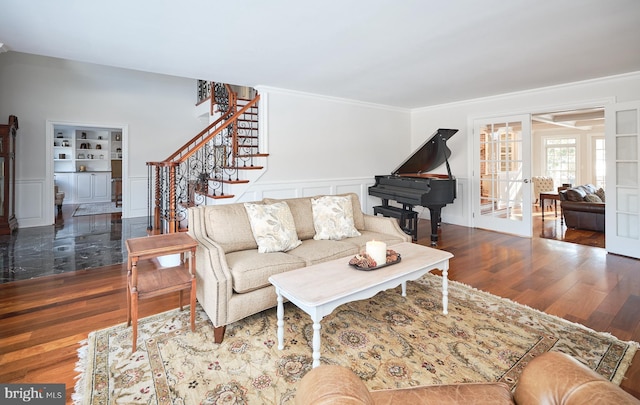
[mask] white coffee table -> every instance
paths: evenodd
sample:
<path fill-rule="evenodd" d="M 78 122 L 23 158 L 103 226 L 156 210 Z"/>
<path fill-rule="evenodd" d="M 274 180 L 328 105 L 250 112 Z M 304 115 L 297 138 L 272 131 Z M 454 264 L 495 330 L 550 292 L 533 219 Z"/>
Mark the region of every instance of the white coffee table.
<path fill-rule="evenodd" d="M 416 244 L 406 242 L 388 247 L 402 255 L 399 263 L 371 271 L 358 270 L 348 264 L 351 257 L 342 258 L 272 276 L 268 279 L 275 287 L 277 295 L 277 321 L 278 349 L 284 349 L 284 297 L 308 314 L 313 322 L 313 334 L 312 347 L 313 367 L 320 365 L 320 320 L 342 304 L 371 297 L 384 290 L 402 285 L 402 296 L 406 296 L 406 281 L 417 279 L 432 269 L 442 269 L 442 289 L 443 313 L 448 314 L 448 275 L 449 259 L 454 256 L 448 252 Z"/>

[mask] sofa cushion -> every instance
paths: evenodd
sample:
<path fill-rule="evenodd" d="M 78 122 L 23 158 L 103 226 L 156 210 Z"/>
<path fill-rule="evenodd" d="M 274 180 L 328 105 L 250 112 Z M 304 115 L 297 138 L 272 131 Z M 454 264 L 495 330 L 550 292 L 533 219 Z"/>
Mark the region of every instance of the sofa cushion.
<path fill-rule="evenodd" d="M 311 200 L 320 196 L 314 197 L 304 197 L 283 199 L 267 198 L 263 198 L 263 203 L 269 204 L 280 201 L 284 201 L 288 204 L 294 219 L 299 240 L 304 240 L 313 238 L 316 232 L 314 227 Z M 347 193 L 337 195 L 351 198 L 353 219 L 355 228 L 360 231 L 364 229 L 364 214 L 362 211 L 358 195 L 355 193 Z"/>
<path fill-rule="evenodd" d="M 577 187 L 575 188 L 567 189 L 565 193 L 566 197 L 568 201 L 583 201 L 587 194 L 585 190 L 583 188 Z"/>
<path fill-rule="evenodd" d="M 248 216 L 243 204 L 227 204 L 225 205 L 217 205 L 205 206 L 203 215 L 206 233 L 213 240 L 221 246 L 223 250 L 227 253 L 248 249 L 257 249 L 257 244 L 252 232 Z"/>
<path fill-rule="evenodd" d="M 343 194 L 338 194 L 338 196 L 346 196 L 350 198 L 352 203 L 352 209 L 354 225 L 358 231 L 363 230 L 365 226 L 364 221 L 364 214 L 361 207 L 358 195 L 355 193 L 347 193 Z"/>
<path fill-rule="evenodd" d="M 590 202 L 603 202 L 597 194 L 587 194 L 585 197 L 585 201 Z"/>
<path fill-rule="evenodd" d="M 344 196 L 325 196 L 311 199 L 312 204 L 313 220 L 315 231 L 314 239 L 319 240 L 340 240 L 346 238 L 360 235 L 354 224 L 352 203 L 350 197 Z"/>
<path fill-rule="evenodd" d="M 590 194 L 594 194 L 598 191 L 595 186 L 591 184 L 581 185 L 576 187 L 567 189 L 565 195 L 568 201 L 586 201 L 585 197 Z"/>
<path fill-rule="evenodd" d="M 311 265 L 339 258 L 359 254 L 359 248 L 346 240 L 339 241 L 333 240 L 323 240 L 307 239 L 309 240 L 304 240 L 300 246 L 288 252 L 289 255 L 295 256 L 305 261 L 306 265 Z"/>
<path fill-rule="evenodd" d="M 295 198 L 280 200 L 278 199 L 266 198 L 262 201 L 267 204 L 271 204 L 276 202 L 283 201 L 287 203 L 289 207 L 294 220 L 298 238 L 302 240 L 314 238 L 315 230 L 313 223 L 313 217 L 310 197 L 303 197 L 301 198 Z"/>
<path fill-rule="evenodd" d="M 244 293 L 265 287 L 270 285 L 268 278 L 272 275 L 304 267 L 307 263 L 300 258 L 291 255 L 287 253 L 279 252 L 264 254 L 259 253 L 257 249 L 245 250 L 226 254 L 226 258 L 227 264 L 231 272 L 233 281 L 232 286 L 233 290 L 237 293 Z"/>
<path fill-rule="evenodd" d="M 285 252 L 299 246 L 301 242 L 298 238 L 293 218 L 290 209 L 286 202 L 279 202 L 271 204 L 265 204 L 245 203 L 244 205 L 248 215 L 254 237 L 258 245 L 258 253 Z"/>
<path fill-rule="evenodd" d="M 599 188 L 596 192 L 595 194 L 600 198 L 602 202 L 605 202 L 605 192 L 603 188 Z"/>

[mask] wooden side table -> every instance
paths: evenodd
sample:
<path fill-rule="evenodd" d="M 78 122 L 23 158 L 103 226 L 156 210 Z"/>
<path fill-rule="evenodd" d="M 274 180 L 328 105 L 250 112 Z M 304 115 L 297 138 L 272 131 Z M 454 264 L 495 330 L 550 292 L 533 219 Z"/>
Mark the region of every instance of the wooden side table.
<path fill-rule="evenodd" d="M 115 206 L 118 207 L 122 205 L 122 178 L 113 178 L 112 181 L 113 188 L 114 192 Z"/>
<path fill-rule="evenodd" d="M 128 268 L 127 301 L 128 306 L 127 325 L 132 325 L 133 335 L 133 345 L 132 352 L 136 351 L 137 341 L 138 300 L 145 298 L 180 291 L 179 306 L 182 311 L 183 291 L 190 290 L 190 312 L 191 330 L 195 330 L 196 282 L 195 271 L 195 254 L 198 243 L 186 233 L 172 233 L 125 240 L 128 253 Z M 180 264 L 172 267 L 161 267 L 138 272 L 138 261 L 146 259 L 150 259 L 173 254 L 180 254 Z M 185 262 L 185 253 L 189 253 L 187 262 Z"/>
<path fill-rule="evenodd" d="M 559 193 L 549 192 L 541 192 L 539 196 L 540 204 L 542 208 L 542 221 L 544 221 L 544 212 L 545 210 L 544 205 L 544 200 L 549 199 L 553 200 L 555 213 L 555 217 L 557 218 L 558 213 L 557 206 L 557 202 L 560 201 Z M 563 225 L 563 220 L 562 209 L 561 212 L 561 225 Z"/>

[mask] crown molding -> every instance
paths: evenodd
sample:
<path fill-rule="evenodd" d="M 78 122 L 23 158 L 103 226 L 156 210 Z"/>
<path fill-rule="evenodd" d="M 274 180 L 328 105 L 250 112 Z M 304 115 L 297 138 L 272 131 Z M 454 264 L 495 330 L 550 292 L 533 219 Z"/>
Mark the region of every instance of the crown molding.
<path fill-rule="evenodd" d="M 330 96 L 299 91 L 267 86 L 258 85 L 253 87 L 260 93 L 264 92 L 273 94 L 276 93 L 300 97 L 305 97 L 330 102 L 346 104 L 363 107 L 370 108 L 380 109 L 405 113 L 409 113 L 413 110 L 406 108 L 365 102 L 356 100 Z"/>
<path fill-rule="evenodd" d="M 445 108 L 460 107 L 475 103 L 479 103 L 503 100 L 526 95 L 532 95 L 555 90 L 565 89 L 577 86 L 625 79 L 630 78 L 640 78 L 640 71 L 626 73 L 574 82 L 570 82 L 557 85 L 549 86 L 526 90 L 490 96 L 464 100 L 455 102 L 417 108 L 411 110 L 412 114 Z"/>

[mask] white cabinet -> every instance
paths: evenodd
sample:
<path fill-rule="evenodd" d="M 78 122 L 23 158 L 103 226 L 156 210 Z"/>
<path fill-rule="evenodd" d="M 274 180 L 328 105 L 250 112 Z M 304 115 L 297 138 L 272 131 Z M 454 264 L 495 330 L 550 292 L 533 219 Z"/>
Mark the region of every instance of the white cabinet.
<path fill-rule="evenodd" d="M 107 202 L 111 200 L 111 176 L 110 172 L 84 172 L 84 173 L 75 173 L 76 180 L 75 185 L 75 203 L 94 202 Z"/>

